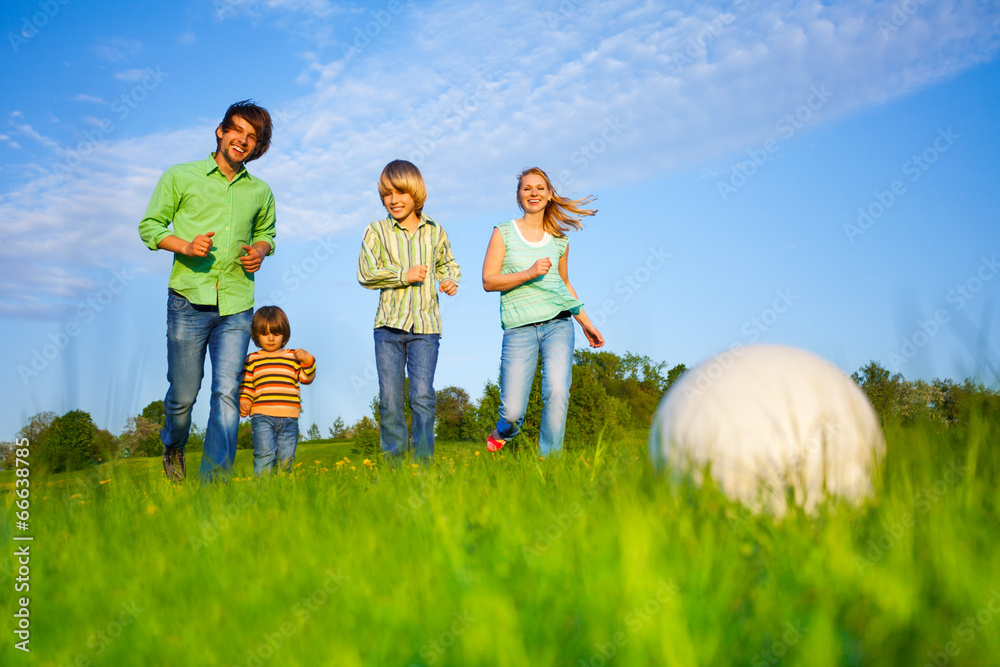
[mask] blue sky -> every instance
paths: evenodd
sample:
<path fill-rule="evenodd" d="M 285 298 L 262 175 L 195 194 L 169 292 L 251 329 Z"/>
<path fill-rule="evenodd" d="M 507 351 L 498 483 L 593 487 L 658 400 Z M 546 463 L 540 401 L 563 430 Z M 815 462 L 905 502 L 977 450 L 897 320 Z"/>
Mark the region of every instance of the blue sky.
<path fill-rule="evenodd" d="M 392 158 L 410 159 L 422 169 L 429 189 L 426 211 L 446 227 L 465 275 L 456 298 L 443 297 L 444 334 L 435 386 L 461 385 L 475 398 L 497 373 L 501 338 L 498 297 L 481 290 L 480 267 L 493 224 L 517 216 L 514 175 L 527 165 L 544 167 L 568 196 L 596 195 L 599 212 L 570 242 L 570 278 L 614 353 L 630 351 L 690 366 L 736 343 L 775 342 L 810 349 L 850 373 L 872 359 L 910 379 L 974 376 L 995 387 L 987 362 L 1000 367 L 1000 327 L 991 321 L 1000 283 L 1000 189 L 994 184 L 1000 136 L 1000 10 L 995 2 L 775 2 L 683 3 L 590 1 L 365 3 L 215 0 L 99 5 L 72 0 L 7 2 L 0 46 L 0 437 L 8 440 L 35 412 L 84 409 L 112 433 L 166 390 L 165 293 L 171 257 L 143 247 L 136 229 L 158 176 L 171 164 L 204 158 L 214 147 L 213 131 L 229 103 L 251 97 L 271 110 L 277 125 L 270 153 L 249 167 L 274 189 L 278 212 L 277 250 L 258 273 L 257 304 L 279 303 L 290 316 L 293 346 L 308 348 L 318 359 L 318 380 L 303 390 L 304 426 L 360 418 L 377 390 L 371 329 L 378 297 L 354 279 L 361 233 L 366 223 L 385 216 L 375 187 L 379 171 Z M 197 424 L 207 423 L 207 382 L 194 411 Z"/>

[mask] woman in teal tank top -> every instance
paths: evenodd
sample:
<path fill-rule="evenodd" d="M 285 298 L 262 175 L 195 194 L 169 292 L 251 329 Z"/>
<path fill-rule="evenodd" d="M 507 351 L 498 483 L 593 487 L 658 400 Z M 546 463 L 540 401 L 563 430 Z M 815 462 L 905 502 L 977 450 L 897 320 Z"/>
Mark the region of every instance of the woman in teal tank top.
<path fill-rule="evenodd" d="M 501 404 L 497 423 L 487 440 L 487 450 L 494 452 L 520 432 L 539 356 L 542 361 L 542 391 L 543 407 L 539 437 L 539 447 L 542 457 L 561 450 L 564 433 L 572 373 L 574 330 L 571 317 L 575 317 L 592 347 L 603 347 L 604 338 L 587 316 L 568 278 L 568 242 L 564 231 L 581 229 L 581 217 L 595 215 L 596 209 L 585 208 L 594 198 L 571 200 L 557 195 L 546 173 L 538 168 L 528 168 L 518 175 L 517 200 L 524 216 L 495 226 L 486 254 L 483 267 L 483 289 L 501 292 L 501 323 L 504 330 L 501 360 Z"/>

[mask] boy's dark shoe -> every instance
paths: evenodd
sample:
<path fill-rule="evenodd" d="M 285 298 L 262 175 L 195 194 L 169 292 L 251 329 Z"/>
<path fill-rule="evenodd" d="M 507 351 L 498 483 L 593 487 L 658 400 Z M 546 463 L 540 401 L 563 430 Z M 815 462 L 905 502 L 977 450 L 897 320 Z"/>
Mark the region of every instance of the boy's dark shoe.
<path fill-rule="evenodd" d="M 181 482 L 185 479 L 186 473 L 185 455 L 183 451 L 170 449 L 164 452 L 163 461 L 163 465 L 166 476 L 170 481 Z"/>

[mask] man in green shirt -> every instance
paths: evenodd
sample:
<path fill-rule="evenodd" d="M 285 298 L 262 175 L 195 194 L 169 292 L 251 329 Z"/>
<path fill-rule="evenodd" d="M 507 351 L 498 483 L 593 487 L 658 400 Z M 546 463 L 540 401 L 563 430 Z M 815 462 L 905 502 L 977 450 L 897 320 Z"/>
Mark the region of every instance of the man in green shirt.
<path fill-rule="evenodd" d="M 230 106 L 216 131 L 217 148 L 207 159 L 171 166 L 160 178 L 138 230 L 147 248 L 171 251 L 174 258 L 169 283 L 167 309 L 167 351 L 169 387 L 165 399 L 165 424 L 160 433 L 164 448 L 163 466 L 168 478 L 181 482 L 186 475 L 185 450 L 191 423 L 191 410 L 200 389 L 206 352 L 210 353 L 212 366 L 212 392 L 200 476 L 205 481 L 231 470 L 235 456 L 239 417 L 238 391 L 250 338 L 254 298 L 254 275 L 265 257 L 273 252 L 275 231 L 275 205 L 269 185 L 248 173 L 243 164 L 261 157 L 269 147 L 272 129 L 270 113 L 248 100 Z"/>

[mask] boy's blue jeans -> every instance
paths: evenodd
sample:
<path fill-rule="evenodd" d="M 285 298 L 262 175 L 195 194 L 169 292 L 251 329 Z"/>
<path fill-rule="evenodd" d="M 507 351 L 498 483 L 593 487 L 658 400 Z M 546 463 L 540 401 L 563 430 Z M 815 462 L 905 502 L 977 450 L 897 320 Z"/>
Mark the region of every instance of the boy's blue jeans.
<path fill-rule="evenodd" d="M 235 456 L 239 418 L 238 393 L 249 343 L 253 309 L 221 317 L 217 307 L 195 305 L 176 293 L 170 292 L 167 303 L 167 353 L 169 386 L 165 400 L 165 424 L 160 434 L 165 450 L 174 449 L 183 451 L 187 443 L 191 422 L 191 412 L 203 379 L 206 350 L 211 356 L 212 381 L 209 418 L 207 426 L 200 475 L 203 481 L 209 481 L 218 474 L 231 472 Z"/>
<path fill-rule="evenodd" d="M 542 381 L 541 388 L 543 404 L 539 437 L 539 450 L 543 457 L 562 449 L 572 374 L 572 364 L 574 344 L 574 326 L 571 318 L 558 318 L 544 322 L 505 330 L 503 336 L 501 363 L 501 402 L 496 429 L 501 439 L 508 440 L 520 433 L 539 357 L 542 362 Z"/>
<path fill-rule="evenodd" d="M 379 382 L 379 407 L 381 418 L 381 450 L 389 456 L 402 456 L 408 448 L 408 441 L 404 410 L 404 368 L 409 378 L 409 397 L 411 412 L 412 444 L 416 458 L 428 458 L 433 455 L 436 400 L 433 385 L 441 334 L 418 334 L 387 327 L 374 328 L 375 353 Z"/>
<path fill-rule="evenodd" d="M 290 470 L 293 464 L 299 434 L 298 423 L 298 418 L 290 417 L 277 417 L 265 415 L 251 415 L 252 436 L 254 451 L 254 473 L 259 476 L 269 471 L 279 464 L 284 470 Z"/>

